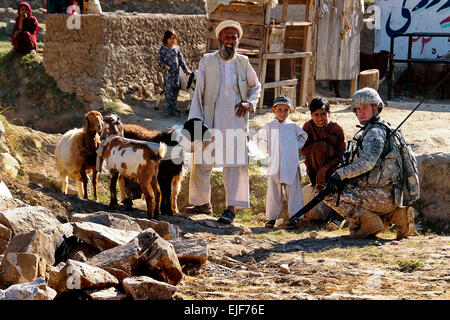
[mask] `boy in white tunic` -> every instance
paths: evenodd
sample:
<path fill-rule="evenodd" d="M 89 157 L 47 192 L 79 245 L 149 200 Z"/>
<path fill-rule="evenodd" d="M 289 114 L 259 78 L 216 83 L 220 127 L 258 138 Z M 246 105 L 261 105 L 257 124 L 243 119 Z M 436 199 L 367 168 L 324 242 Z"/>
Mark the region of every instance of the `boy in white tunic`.
<path fill-rule="evenodd" d="M 276 117 L 273 121 L 267 123 L 254 137 L 254 141 L 261 150 L 269 154 L 268 175 L 268 182 L 266 202 L 266 217 L 268 221 L 265 226 L 267 228 L 273 228 L 275 224 L 276 220 L 280 218 L 282 206 L 282 188 L 284 187 L 288 205 L 288 212 L 290 217 L 302 208 L 303 204 L 301 182 L 301 176 L 299 162 L 299 150 L 305 143 L 308 137 L 306 132 L 296 123 L 286 118 L 292 111 L 292 105 L 289 97 L 282 95 L 275 99 L 272 110 Z M 295 224 L 289 225 L 288 223 L 287 227 L 295 227 Z"/>

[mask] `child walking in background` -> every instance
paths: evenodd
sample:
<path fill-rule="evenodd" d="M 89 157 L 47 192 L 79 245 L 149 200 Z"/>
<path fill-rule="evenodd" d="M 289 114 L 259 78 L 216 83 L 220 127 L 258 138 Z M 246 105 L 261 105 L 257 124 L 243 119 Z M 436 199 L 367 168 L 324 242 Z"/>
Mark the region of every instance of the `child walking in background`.
<path fill-rule="evenodd" d="M 303 205 L 299 159 L 300 148 L 304 145 L 308 137 L 306 132 L 296 123 L 288 119 L 288 115 L 292 112 L 292 105 L 289 97 L 282 95 L 275 99 L 272 110 L 276 117 L 273 121 L 266 123 L 264 127 L 253 137 L 254 141 L 261 150 L 269 154 L 268 173 L 266 204 L 266 217 L 268 221 L 265 225 L 266 228 L 274 228 L 276 220 L 280 218 L 282 206 L 282 188 L 284 188 L 287 200 L 289 217 L 293 216 Z M 292 223 L 288 223 L 286 227 L 297 227 Z"/>
<path fill-rule="evenodd" d="M 174 30 L 167 30 L 164 35 L 163 40 L 163 45 L 160 49 L 158 55 L 158 63 L 163 69 L 164 75 L 164 87 L 166 97 L 165 102 L 165 116 L 167 117 L 173 114 L 179 115 L 180 113 L 176 108 L 180 88 L 179 77 L 180 67 L 188 76 L 191 72 L 187 67 L 187 66 L 180 49 L 178 45 L 177 46 L 178 36 Z"/>

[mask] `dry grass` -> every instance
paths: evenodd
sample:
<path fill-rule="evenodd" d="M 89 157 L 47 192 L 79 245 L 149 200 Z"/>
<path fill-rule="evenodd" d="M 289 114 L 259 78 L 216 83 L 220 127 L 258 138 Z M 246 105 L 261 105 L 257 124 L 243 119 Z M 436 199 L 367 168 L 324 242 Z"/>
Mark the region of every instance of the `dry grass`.
<path fill-rule="evenodd" d="M 5 53 L 11 50 L 12 46 L 10 41 L 0 41 L 0 53 Z"/>

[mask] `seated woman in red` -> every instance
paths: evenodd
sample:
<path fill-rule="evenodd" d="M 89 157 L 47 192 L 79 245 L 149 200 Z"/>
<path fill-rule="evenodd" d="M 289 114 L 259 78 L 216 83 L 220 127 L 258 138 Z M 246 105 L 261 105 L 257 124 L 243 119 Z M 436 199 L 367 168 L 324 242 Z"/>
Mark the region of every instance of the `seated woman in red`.
<path fill-rule="evenodd" d="M 19 15 L 16 17 L 14 29 L 11 41 L 15 52 L 22 54 L 28 54 L 33 50 L 37 50 L 37 36 L 39 28 L 39 24 L 36 17 L 32 16 L 31 7 L 27 2 L 21 2 L 18 7 Z"/>

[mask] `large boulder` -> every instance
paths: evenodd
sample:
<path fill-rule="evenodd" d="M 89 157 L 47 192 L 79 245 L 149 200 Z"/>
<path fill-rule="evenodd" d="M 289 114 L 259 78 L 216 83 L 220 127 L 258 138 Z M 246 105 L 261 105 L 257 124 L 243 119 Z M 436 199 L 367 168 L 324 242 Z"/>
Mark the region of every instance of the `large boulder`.
<path fill-rule="evenodd" d="M 181 280 L 183 276 L 182 269 L 175 251 L 174 246 L 159 236 L 154 230 L 150 228 L 144 231 L 138 235 L 138 238 L 143 239 L 148 239 L 147 248 L 143 250 L 140 256 L 140 260 L 144 262 L 149 268 L 152 274 L 161 280 L 173 285 L 177 285 Z"/>
<path fill-rule="evenodd" d="M 113 286 L 119 283 L 117 279 L 105 270 L 77 261 L 69 259 L 64 266 L 59 272 L 50 274 L 48 284 L 57 291 L 58 295 L 64 292 L 71 290 L 94 288 L 99 288 L 107 286 Z"/>
<path fill-rule="evenodd" d="M 45 277 L 40 277 L 35 280 L 31 282 L 27 283 L 16 284 L 11 286 L 6 290 L 0 290 L 0 300 L 53 300 L 57 294 L 55 290 L 48 286 L 44 278 Z"/>
<path fill-rule="evenodd" d="M 87 261 L 88 264 L 102 268 L 109 267 L 119 269 L 125 272 L 129 275 L 137 275 L 142 272 L 163 281 L 176 285 L 182 278 L 182 270 L 174 248 L 170 243 L 160 237 L 153 229 L 150 228 L 140 233 L 133 240 L 128 243 L 102 252 Z"/>
<path fill-rule="evenodd" d="M 159 221 L 152 219 L 144 219 L 134 218 L 134 221 L 139 224 L 142 230 L 147 230 L 145 229 L 151 228 L 157 232 L 159 236 L 166 240 L 173 240 L 179 238 L 179 231 L 178 226 L 169 223 L 165 221 Z"/>
<path fill-rule="evenodd" d="M 98 211 L 98 212 L 86 214 L 78 213 L 71 214 L 70 222 L 88 222 L 100 224 L 112 228 L 127 231 L 135 231 L 140 232 L 143 230 L 150 228 L 154 229 L 163 239 L 168 240 L 177 239 L 179 236 L 179 232 L 178 227 L 165 221 L 159 221 L 152 219 L 144 219 L 131 217 L 123 214 L 106 212 L 104 211 Z"/>
<path fill-rule="evenodd" d="M 11 239 L 6 249 L 0 268 L 0 287 L 5 288 L 13 284 L 22 283 L 33 281 L 37 278 L 42 276 L 46 277 L 46 265 L 52 265 L 55 261 L 55 253 L 54 238 L 40 230 L 39 230 L 15 236 Z"/>
<path fill-rule="evenodd" d="M 0 225 L 0 254 L 3 254 L 5 251 L 10 240 L 12 236 L 12 231 L 8 228 L 1 224 Z"/>
<path fill-rule="evenodd" d="M 47 279 L 54 279 L 58 278 L 58 275 L 61 270 L 65 267 L 66 263 L 64 262 L 60 262 L 57 266 L 47 265 L 46 270 L 47 275 Z"/>
<path fill-rule="evenodd" d="M 142 242 L 137 239 L 135 239 L 129 243 L 106 250 L 96 255 L 87 261 L 86 263 L 96 267 L 105 268 L 107 267 L 119 269 L 125 272 L 130 275 L 134 274 L 138 270 L 139 264 L 139 254 L 143 247 Z"/>
<path fill-rule="evenodd" d="M 15 208 L 28 206 L 26 203 L 18 199 L 12 199 L 7 197 L 1 196 L 0 197 L 0 212 L 5 211 L 12 209 L 16 209 Z"/>
<path fill-rule="evenodd" d="M 431 154 L 427 153 L 417 156 L 420 184 L 420 200 L 418 201 L 416 206 L 423 215 L 427 221 L 430 221 L 434 223 L 446 223 L 450 222 L 450 212 L 448 208 L 450 207 L 450 154 L 441 152 Z"/>
<path fill-rule="evenodd" d="M 88 222 L 100 224 L 111 228 L 128 231 L 134 231 L 138 232 L 142 231 L 138 223 L 137 223 L 130 217 L 122 214 L 105 212 L 106 211 L 100 211 L 95 213 L 85 214 L 73 214 L 71 218 L 71 222 Z"/>
<path fill-rule="evenodd" d="M 0 197 L 8 198 L 9 199 L 13 199 L 13 197 L 11 193 L 6 185 L 3 181 L 0 181 Z"/>
<path fill-rule="evenodd" d="M 124 271 L 123 270 L 111 267 L 105 267 L 101 268 L 103 269 L 111 274 L 118 279 L 120 283 L 126 278 L 130 277 L 130 274 L 129 274 Z"/>
<path fill-rule="evenodd" d="M 5 153 L 3 152 L 9 153 L 9 148 L 6 143 L 6 131 L 0 116 L 0 153 Z"/>
<path fill-rule="evenodd" d="M 42 232 L 52 237 L 53 242 L 53 246 L 54 250 L 58 249 L 66 240 L 67 239 L 73 237 L 73 227 L 71 223 L 63 223 L 65 224 L 61 224 L 54 226 L 41 229 Z"/>
<path fill-rule="evenodd" d="M 123 286 L 127 294 L 136 300 L 168 300 L 172 298 L 173 294 L 177 291 L 177 287 L 166 283 L 158 281 L 146 276 L 141 276 L 137 277 L 130 277 L 123 280 Z"/>
<path fill-rule="evenodd" d="M 47 278 L 46 267 L 47 269 L 47 261 L 37 254 L 12 252 L 10 253 L 5 253 L 0 268 L 0 288 L 7 288 L 10 286 L 15 284 L 31 282 L 40 277 Z"/>
<path fill-rule="evenodd" d="M 127 231 L 110 228 L 96 223 L 86 222 L 76 222 L 72 223 L 74 236 L 95 247 L 102 251 L 121 245 L 126 244 L 138 235 L 138 232 L 132 231 Z"/>
<path fill-rule="evenodd" d="M 198 240 L 194 239 L 190 240 L 183 239 L 181 240 L 171 240 L 169 241 L 173 246 L 177 255 L 178 259 L 181 264 L 188 263 L 198 263 L 202 264 L 206 262 L 208 258 L 208 253 L 207 242 L 203 240 Z"/>
<path fill-rule="evenodd" d="M 16 159 L 8 153 L 0 153 L 0 171 L 2 171 L 6 173 L 13 178 L 16 178 L 20 169 L 20 165 Z"/>
<path fill-rule="evenodd" d="M 66 239 L 65 244 L 67 244 L 66 249 L 66 255 L 60 256 L 62 259 L 57 261 L 64 261 L 70 259 L 81 261 L 80 259 L 79 258 L 83 259 L 83 255 L 87 260 L 102 252 L 98 249 L 82 241 L 75 237 L 71 237 L 73 238 Z M 76 242 L 72 240 L 76 239 Z M 62 249 L 61 247 L 58 249 Z"/>
<path fill-rule="evenodd" d="M 40 256 L 46 260 L 48 264 L 54 264 L 55 260 L 55 249 L 54 240 L 53 236 L 48 234 L 41 230 L 36 230 L 27 233 L 14 236 L 11 239 L 5 253 L 5 256 L 13 252 L 18 253 L 31 253 L 36 254 Z"/>
<path fill-rule="evenodd" d="M 115 300 L 122 300 L 126 299 L 127 295 L 117 290 L 117 289 L 113 287 L 111 288 L 99 290 L 96 291 L 92 290 L 86 292 L 91 299 L 94 300 L 108 300 L 106 301 Z"/>
<path fill-rule="evenodd" d="M 27 206 L 21 207 L 4 211 L 0 211 L 0 222 L 7 227 L 13 232 L 13 235 L 18 235 L 26 233 L 32 231 L 56 226 L 61 224 L 58 220 L 49 209 L 41 206 Z"/>

